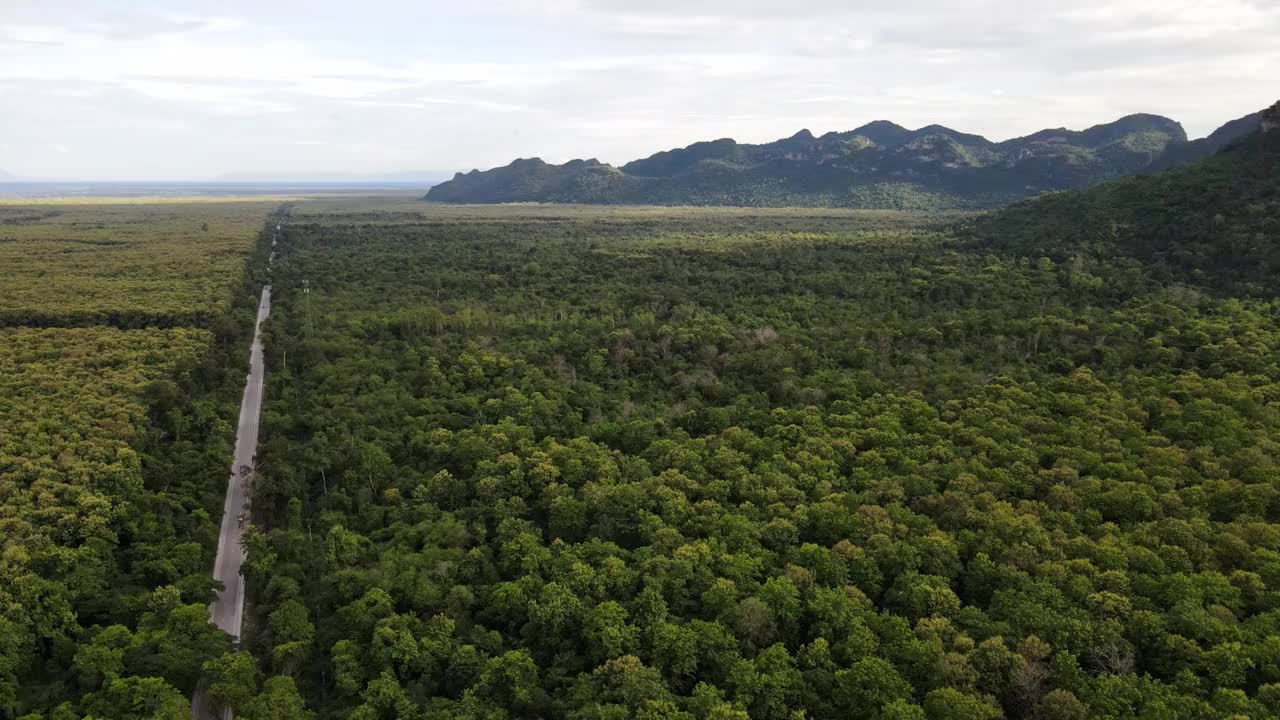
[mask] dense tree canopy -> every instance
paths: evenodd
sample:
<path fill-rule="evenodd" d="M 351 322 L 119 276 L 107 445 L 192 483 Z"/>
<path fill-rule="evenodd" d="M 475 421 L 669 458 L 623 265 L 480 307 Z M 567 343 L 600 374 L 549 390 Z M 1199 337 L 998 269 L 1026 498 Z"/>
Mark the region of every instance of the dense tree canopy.
<path fill-rule="evenodd" d="M 248 206 L 116 209 L 3 207 L 0 258 L 21 258 L 27 281 L 58 288 L 44 304 L 18 292 L 0 306 L 0 719 L 189 718 L 194 689 L 246 720 L 569 718 L 573 720 L 809 720 L 1186 719 L 1280 717 L 1280 304 L 1275 272 L 1277 144 L 1258 135 L 1197 166 L 1072 195 L 1052 196 L 977 220 L 880 212 L 545 207 L 430 207 L 405 199 L 310 200 L 295 209 L 274 263 L 275 311 L 267 325 L 268 393 L 246 547 L 249 600 L 242 648 L 208 622 L 209 571 L 256 296 L 264 280 L 270 233 L 238 235 Z M 124 271 L 130 256 L 151 261 L 159 284 L 138 296 L 148 270 Z"/>
<path fill-rule="evenodd" d="M 1189 282 L 1229 291 L 1234 294 L 1275 296 L 1280 263 L 1280 171 L 1280 133 L 1273 131 L 1240 139 L 1219 154 L 1198 163 L 1159 174 L 1107 184 L 1076 193 L 1062 193 L 1030 201 L 982 219 L 967 235 L 975 245 L 1035 256 L 1066 257 L 1085 253 L 1102 258 L 1118 254 L 1141 259 L 1155 277 L 1168 281 Z M 1272 124 L 1280 114 L 1271 109 Z"/>
<path fill-rule="evenodd" d="M 266 248 L 258 248 L 246 274 L 246 260 L 271 206 L 265 205 L 128 205 L 0 207 L 0 265 L 0 324 L 34 324 L 42 327 L 0 327 L 0 718 L 188 718 L 191 694 L 207 661 L 230 650 L 230 639 L 208 623 L 207 605 L 215 587 L 209 575 L 245 361 L 246 331 L 252 324 L 257 273 Z"/>
<path fill-rule="evenodd" d="M 1280 503 L 1280 302 L 1224 296 L 1217 287 L 1178 283 L 1114 245 L 1109 252 L 1032 253 L 972 247 L 970 239 L 887 216 L 808 213 L 742 215 L 679 211 L 655 214 L 533 209 L 389 211 L 351 203 L 300 207 L 277 268 L 278 309 L 269 324 L 271 383 L 248 573 L 254 602 L 250 648 L 267 672 L 288 676 L 317 717 L 824 718 L 1262 718 L 1279 713 Z"/>

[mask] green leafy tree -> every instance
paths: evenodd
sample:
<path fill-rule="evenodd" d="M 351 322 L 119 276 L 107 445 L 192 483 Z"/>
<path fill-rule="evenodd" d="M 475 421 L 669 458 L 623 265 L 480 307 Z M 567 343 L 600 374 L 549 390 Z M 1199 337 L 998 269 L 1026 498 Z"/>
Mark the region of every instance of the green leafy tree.
<path fill-rule="evenodd" d="M 912 695 L 912 687 L 890 663 L 875 657 L 868 657 L 859 661 L 848 669 L 839 671 L 835 675 L 837 705 L 848 713 L 873 711 L 897 700 L 909 700 Z"/>
<path fill-rule="evenodd" d="M 113 625 L 94 634 L 89 642 L 80 644 L 72 664 L 80 674 L 81 684 L 87 687 L 99 687 L 120 677 L 124 671 L 124 658 L 126 653 L 134 643 L 134 636 L 125 625 Z"/>
<path fill-rule="evenodd" d="M 306 709 L 292 677 L 285 676 L 274 676 L 266 679 L 259 694 L 249 701 L 243 712 L 239 716 L 249 720 L 312 720 L 316 714 Z"/>
<path fill-rule="evenodd" d="M 595 606 L 591 611 L 586 624 L 585 632 L 593 660 L 601 662 L 626 655 L 635 649 L 638 637 L 637 630 L 628 623 L 628 614 L 623 606 L 615 601 L 607 601 Z"/>
<path fill-rule="evenodd" d="M 951 688 L 942 688 L 928 692 L 922 705 L 928 720 L 995 720 L 1003 715 L 1000 709 L 989 704 L 980 699 Z"/>
<path fill-rule="evenodd" d="M 190 702 L 183 693 L 159 678 L 128 677 L 110 681 L 101 690 L 84 697 L 83 708 L 85 720 L 185 720 L 191 716 Z"/>
<path fill-rule="evenodd" d="M 256 663 L 247 652 L 234 652 L 205 662 L 203 668 L 204 674 L 208 682 L 208 696 L 215 708 L 227 708 L 240 715 L 258 691 L 259 673 Z"/>

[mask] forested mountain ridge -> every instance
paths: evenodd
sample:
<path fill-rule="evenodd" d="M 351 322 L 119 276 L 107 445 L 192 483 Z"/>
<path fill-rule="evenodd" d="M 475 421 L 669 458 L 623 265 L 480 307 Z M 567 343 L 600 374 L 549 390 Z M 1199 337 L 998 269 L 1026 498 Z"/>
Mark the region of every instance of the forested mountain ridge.
<path fill-rule="evenodd" d="M 1202 285 L 1233 294 L 1273 297 L 1280 293 L 1280 163 L 1280 102 L 1255 115 L 1255 132 L 1226 143 L 1220 152 L 1197 162 L 1152 175 L 1124 179 L 1075 192 L 1054 194 L 1032 199 L 977 220 L 967 237 L 985 249 L 1062 260 L 1081 255 L 1097 257 L 1122 256 L 1137 259 L 1163 281 Z"/>
<path fill-rule="evenodd" d="M 1153 164 L 1152 169 L 1166 169 L 1210 155 L 1217 152 L 1232 142 L 1259 129 L 1265 111 L 1259 111 L 1227 123 L 1208 136 L 1185 144 L 1171 147 Z"/>
<path fill-rule="evenodd" d="M 666 151 L 616 167 L 591 159 L 552 165 L 537 158 L 517 160 L 504 167 L 458 175 L 428 191 L 426 200 L 457 203 L 554 202 L 692 205 L 809 206 L 926 209 L 949 207 L 990 207 L 1047 191 L 1076 188 L 1198 159 L 1257 127 L 1260 113 L 1233 121 L 1206 138 L 1190 142 L 1181 125 L 1162 116 L 1137 114 L 1081 131 L 1049 129 L 1000 143 L 938 125 L 911 130 L 887 121 L 876 121 L 847 132 L 830 132 L 816 138 L 808 129 L 776 142 L 752 145 L 726 138 Z"/>

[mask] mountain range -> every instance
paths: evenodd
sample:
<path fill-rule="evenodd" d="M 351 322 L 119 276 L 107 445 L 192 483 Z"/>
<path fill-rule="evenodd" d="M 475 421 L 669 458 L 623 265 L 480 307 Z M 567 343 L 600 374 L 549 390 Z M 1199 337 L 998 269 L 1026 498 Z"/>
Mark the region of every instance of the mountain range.
<path fill-rule="evenodd" d="M 1069 262 L 1074 256 L 1127 257 L 1137 261 L 1151 276 L 1168 284 L 1182 283 L 1224 290 L 1234 295 L 1275 297 L 1280 295 L 1280 154 L 1280 106 L 1280 102 L 1254 117 L 1258 131 L 1224 144 L 1218 153 L 1166 171 L 1127 178 L 1076 191 L 1057 193 L 1031 199 L 978 217 L 958 234 L 975 247 L 1004 253 Z"/>
<path fill-rule="evenodd" d="M 845 207 L 917 209 L 994 207 L 1044 192 L 1083 187 L 1114 178 L 1152 172 L 1204 157 L 1258 127 L 1262 112 L 1229 122 L 1207 137 L 1191 141 L 1180 123 L 1159 115 L 1137 114 L 1083 130 L 1048 129 L 1000 143 L 938 125 L 911 130 L 887 121 L 876 121 L 847 132 L 830 132 L 817 137 L 805 129 L 790 137 L 766 144 L 745 144 L 726 138 L 666 151 L 616 167 L 591 158 L 553 166 L 537 158 L 517 160 L 504 167 L 466 173 L 431 188 L 425 200 L 452 203 L 542 202 L 632 204 Z"/>

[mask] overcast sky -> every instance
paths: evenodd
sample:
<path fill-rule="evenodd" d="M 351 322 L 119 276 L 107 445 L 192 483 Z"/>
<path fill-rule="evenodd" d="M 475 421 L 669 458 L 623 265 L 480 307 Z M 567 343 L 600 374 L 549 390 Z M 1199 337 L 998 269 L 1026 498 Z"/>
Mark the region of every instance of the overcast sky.
<path fill-rule="evenodd" d="M 820 134 L 884 118 L 914 128 L 935 122 L 1000 140 L 1059 125 L 1079 129 L 1137 111 L 1170 115 L 1194 137 L 1280 99 L 1280 0 L 980 0 L 976 1 L 748 0 L 393 0 L 224 0 L 220 2 L 101 0 L 0 0 L 0 170 L 27 177 L 93 179 L 205 179 L 228 173 L 377 173 L 484 168 L 535 155 L 554 162 L 584 156 L 619 163 L 693 141 L 729 136 L 748 142 L 772 141 L 806 127 Z"/>

